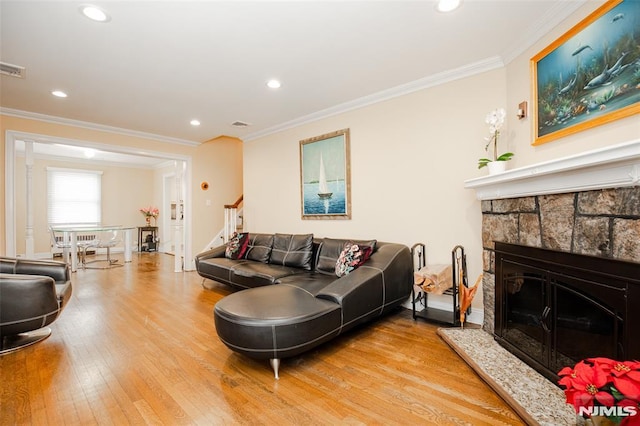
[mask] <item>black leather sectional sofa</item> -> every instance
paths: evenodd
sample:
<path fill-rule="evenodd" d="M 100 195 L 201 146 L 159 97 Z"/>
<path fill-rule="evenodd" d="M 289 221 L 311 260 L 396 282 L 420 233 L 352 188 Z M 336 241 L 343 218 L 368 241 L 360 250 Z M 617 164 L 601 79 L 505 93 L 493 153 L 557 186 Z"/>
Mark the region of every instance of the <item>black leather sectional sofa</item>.
<path fill-rule="evenodd" d="M 226 258 L 224 245 L 196 255 L 196 268 L 200 276 L 243 289 L 224 298 L 215 305 L 214 312 L 216 330 L 223 343 L 234 351 L 256 359 L 270 359 L 277 379 L 280 359 L 295 356 L 332 339 L 345 331 L 385 314 L 403 303 L 410 295 L 412 284 L 412 261 L 409 249 L 405 245 L 383 242 L 325 238 L 319 239 L 309 235 L 271 234 L 251 234 L 246 256 L 235 260 Z M 337 260 L 347 241 L 374 248 L 371 257 L 361 266 L 340 278 L 335 271 Z"/>

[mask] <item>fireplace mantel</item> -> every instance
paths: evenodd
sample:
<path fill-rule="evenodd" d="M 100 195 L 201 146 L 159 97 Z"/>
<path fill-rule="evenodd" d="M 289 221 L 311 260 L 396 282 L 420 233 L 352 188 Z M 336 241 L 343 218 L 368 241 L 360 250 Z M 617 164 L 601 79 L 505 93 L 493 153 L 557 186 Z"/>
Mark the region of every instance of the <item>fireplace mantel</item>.
<path fill-rule="evenodd" d="M 634 141 L 586 152 L 571 156 L 510 170 L 503 173 L 473 179 L 465 181 L 465 188 L 476 190 L 476 195 L 479 200 L 490 200 L 523 197 L 535 195 L 555 194 L 640 185 L 640 139 Z"/>

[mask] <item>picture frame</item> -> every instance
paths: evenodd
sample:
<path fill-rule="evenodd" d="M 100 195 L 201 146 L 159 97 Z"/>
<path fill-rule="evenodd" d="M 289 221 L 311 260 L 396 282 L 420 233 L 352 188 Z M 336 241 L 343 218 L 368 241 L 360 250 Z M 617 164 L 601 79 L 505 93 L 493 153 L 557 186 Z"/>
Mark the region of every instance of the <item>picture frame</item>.
<path fill-rule="evenodd" d="M 539 145 L 585 130 L 640 113 L 640 33 L 636 29 L 640 22 L 640 2 L 625 0 L 609 0 L 583 20 L 531 59 L 533 120 L 533 145 Z"/>
<path fill-rule="evenodd" d="M 299 141 L 300 153 L 300 173 L 301 215 L 303 220 L 326 219 L 351 219 L 350 147 L 350 133 L 348 128 Z"/>

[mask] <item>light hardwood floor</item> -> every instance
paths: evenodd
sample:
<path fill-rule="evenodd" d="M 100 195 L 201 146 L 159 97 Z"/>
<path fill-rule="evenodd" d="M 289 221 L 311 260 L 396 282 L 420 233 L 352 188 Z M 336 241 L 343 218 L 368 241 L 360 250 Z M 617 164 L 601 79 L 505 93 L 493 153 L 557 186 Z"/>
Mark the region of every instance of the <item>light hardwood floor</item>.
<path fill-rule="evenodd" d="M 29 348 L 0 357 L 0 424 L 5 425 L 22 424 L 45 425 L 139 424 L 168 425 L 184 424 L 347 425 L 393 424 L 518 425 L 523 421 L 435 334 L 437 327 L 422 320 L 414 321 L 405 309 L 349 333 L 301 356 L 283 360 L 280 370 L 280 380 L 275 380 L 267 361 L 255 361 L 233 353 L 218 340 L 214 327 L 212 310 L 215 303 L 230 292 L 229 287 L 208 281 L 208 290 L 202 287 L 200 278 L 195 272 L 173 273 L 173 257 L 156 252 L 134 255 L 133 262 L 122 267 L 108 270 L 81 270 L 73 275 L 74 293 L 68 306 L 52 327 L 53 333 L 50 338 Z"/>

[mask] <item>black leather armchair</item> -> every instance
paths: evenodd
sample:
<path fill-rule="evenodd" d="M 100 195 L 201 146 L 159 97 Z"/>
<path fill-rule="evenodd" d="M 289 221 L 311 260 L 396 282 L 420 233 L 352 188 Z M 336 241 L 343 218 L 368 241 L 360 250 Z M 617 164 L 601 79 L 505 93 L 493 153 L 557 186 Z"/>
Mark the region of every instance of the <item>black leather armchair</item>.
<path fill-rule="evenodd" d="M 51 329 L 47 326 L 57 319 L 71 297 L 72 289 L 68 265 L 62 262 L 43 260 L 35 260 L 5 257 L 0 257 L 0 354 L 7 353 L 38 342 L 48 337 L 51 333 Z"/>

